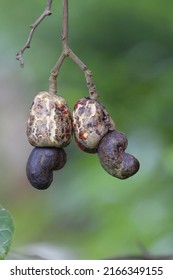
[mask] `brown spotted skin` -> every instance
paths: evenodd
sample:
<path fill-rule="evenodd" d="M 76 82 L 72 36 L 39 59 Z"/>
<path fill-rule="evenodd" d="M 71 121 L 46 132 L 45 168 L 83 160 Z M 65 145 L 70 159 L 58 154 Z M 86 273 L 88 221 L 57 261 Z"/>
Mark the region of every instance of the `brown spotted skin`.
<path fill-rule="evenodd" d="M 66 103 L 65 99 L 60 96 L 54 94 L 50 94 L 47 92 L 40 92 L 35 98 L 31 107 L 29 116 L 27 124 L 27 135 L 29 143 L 34 146 L 41 147 L 55 147 L 59 148 L 67 146 L 71 142 L 73 126 L 72 125 L 72 119 L 70 111 Z"/>
<path fill-rule="evenodd" d="M 97 151 L 98 144 L 103 137 L 105 135 L 110 131 L 114 130 L 115 129 L 115 125 L 107 112 L 102 104 L 95 100 L 88 98 L 83 98 L 77 102 L 76 103 L 74 107 L 73 116 L 73 124 L 75 139 L 77 144 L 79 148 L 86 152 L 92 153 L 96 153 Z"/>

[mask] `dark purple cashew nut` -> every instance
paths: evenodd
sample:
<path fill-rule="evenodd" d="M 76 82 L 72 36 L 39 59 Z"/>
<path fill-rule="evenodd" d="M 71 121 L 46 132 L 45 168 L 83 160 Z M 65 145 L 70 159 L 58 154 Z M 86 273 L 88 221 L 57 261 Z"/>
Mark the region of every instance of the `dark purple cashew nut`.
<path fill-rule="evenodd" d="M 138 160 L 133 156 L 125 152 L 126 147 L 127 149 L 128 141 L 126 137 L 123 133 L 122 133 L 116 130 L 115 130 L 111 132 L 110 132 L 103 137 L 98 146 L 98 154 L 99 160 L 101 164 L 105 171 L 109 173 L 111 175 L 120 179 L 125 179 L 135 174 L 139 169 L 140 165 Z"/>
<path fill-rule="evenodd" d="M 35 147 L 32 151 L 28 159 L 26 167 L 26 171 L 27 177 L 32 186 L 40 190 L 43 190 L 48 188 L 52 182 L 53 180 L 53 171 L 56 170 L 63 168 L 67 160 L 66 155 L 66 154 L 63 148 L 59 148 Z"/>

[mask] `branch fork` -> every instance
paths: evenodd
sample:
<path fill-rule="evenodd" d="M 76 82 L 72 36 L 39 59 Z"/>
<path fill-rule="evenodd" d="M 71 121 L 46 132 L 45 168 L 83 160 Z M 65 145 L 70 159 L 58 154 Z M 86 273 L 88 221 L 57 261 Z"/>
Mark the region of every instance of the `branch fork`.
<path fill-rule="evenodd" d="M 68 57 L 72 59 L 84 73 L 85 78 L 89 93 L 90 98 L 94 99 L 98 99 L 98 95 L 95 84 L 94 84 L 91 70 L 89 69 L 88 68 L 86 64 L 84 64 L 82 60 L 74 53 L 72 49 L 70 49 L 68 42 L 68 14 L 69 16 L 68 9 L 68 0 L 62 0 L 63 6 L 62 32 L 62 36 L 61 40 L 62 40 L 63 49 L 55 65 L 52 69 L 51 74 L 49 78 L 49 92 L 53 94 L 57 94 L 57 78 L 59 74 L 60 70 L 61 67 L 66 57 L 67 58 Z M 19 60 L 21 67 L 24 67 L 23 53 L 30 47 L 33 36 L 34 33 L 38 25 L 43 21 L 46 16 L 50 16 L 52 14 L 51 9 L 51 5 L 52 7 L 53 0 L 48 0 L 45 9 L 38 19 L 30 26 L 31 30 L 29 34 L 28 38 L 23 48 L 18 51 L 16 55 L 16 59 Z"/>

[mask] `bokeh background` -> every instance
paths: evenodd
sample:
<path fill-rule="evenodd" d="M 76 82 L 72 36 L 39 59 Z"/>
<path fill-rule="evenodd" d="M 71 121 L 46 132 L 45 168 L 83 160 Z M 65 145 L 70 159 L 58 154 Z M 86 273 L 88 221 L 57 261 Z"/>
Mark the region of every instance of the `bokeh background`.
<path fill-rule="evenodd" d="M 28 157 L 32 149 L 26 138 L 26 123 L 30 106 L 34 97 L 39 91 L 48 90 L 48 80 L 50 72 L 61 52 L 61 26 L 62 12 L 60 0 L 54 0 L 52 7 L 52 16 L 45 19 L 35 32 L 31 48 L 24 53 L 25 66 L 22 70 L 15 58 L 15 54 L 24 44 L 27 38 L 30 26 L 45 8 L 46 1 L 33 1 L 10 0 L 1 2 L 0 15 L 0 179 L 0 204 L 10 211 L 15 223 L 15 233 L 10 253 L 12 259 L 15 254 L 23 255 L 37 255 L 46 258 L 100 259 L 141 253 L 140 243 L 151 254 L 173 254 L 173 133 L 172 129 L 173 111 L 173 0 L 147 0 L 143 1 L 133 0 L 109 0 L 105 1 L 95 0 L 82 1 L 78 0 L 69 1 L 70 18 L 69 23 L 69 43 L 71 47 L 88 66 L 92 70 L 95 83 L 100 95 L 100 100 L 105 106 L 114 120 L 118 129 L 127 135 L 129 143 L 127 150 L 138 158 L 141 164 L 138 174 L 124 181 L 112 177 L 105 172 L 100 165 L 97 156 L 80 151 L 73 141 L 66 149 L 68 161 L 63 169 L 54 173 L 54 182 L 47 191 L 39 191 L 31 187 L 26 177 L 25 168 Z M 73 62 L 67 59 L 63 65 L 58 80 L 60 94 L 65 97 L 72 111 L 75 102 L 88 94 L 83 74 Z"/>

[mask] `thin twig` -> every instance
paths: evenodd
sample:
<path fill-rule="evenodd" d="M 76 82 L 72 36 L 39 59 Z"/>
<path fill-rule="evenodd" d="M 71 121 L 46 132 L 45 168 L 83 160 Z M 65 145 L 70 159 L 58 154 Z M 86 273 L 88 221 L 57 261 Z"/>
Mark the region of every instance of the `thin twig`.
<path fill-rule="evenodd" d="M 23 54 L 27 48 L 31 48 L 30 47 L 34 32 L 39 24 L 43 21 L 46 16 L 50 16 L 52 14 L 51 9 L 52 4 L 53 0 L 48 0 L 45 9 L 38 19 L 30 26 L 31 30 L 29 34 L 28 38 L 23 48 L 19 50 L 16 54 L 16 59 L 19 60 L 21 67 L 25 66 L 24 65 Z"/>
<path fill-rule="evenodd" d="M 60 70 L 61 67 L 66 57 L 70 57 L 79 67 L 84 73 L 86 81 L 87 86 L 89 91 L 89 96 L 93 99 L 97 99 L 98 95 L 95 84 L 94 84 L 91 70 L 86 66 L 83 62 L 70 48 L 68 42 L 68 19 L 69 15 L 68 10 L 68 0 L 62 0 L 63 6 L 62 32 L 62 41 L 63 49 L 61 54 L 51 72 L 51 74 L 49 78 L 49 92 L 55 94 L 57 93 L 57 78 L 59 74 Z M 34 33 L 38 25 L 42 22 L 45 17 L 51 15 L 51 8 L 53 0 L 48 0 L 45 9 L 38 19 L 30 26 L 31 28 L 28 38 L 23 48 L 18 51 L 16 55 L 16 59 L 19 60 L 21 66 L 23 67 L 24 65 L 23 54 L 27 48 L 30 48 L 31 43 L 33 36 Z"/>
<path fill-rule="evenodd" d="M 57 77 L 59 73 L 61 66 L 66 56 L 64 52 L 62 52 L 57 62 L 51 72 L 51 74 L 49 78 L 49 93 L 53 94 L 57 94 Z"/>
<path fill-rule="evenodd" d="M 53 68 L 52 68 L 50 77 L 49 78 L 49 93 L 57 94 L 57 78 L 59 74 L 60 70 L 65 58 L 68 56 L 68 48 L 69 50 L 68 43 L 68 0 L 63 0 L 63 9 L 62 28 L 62 35 L 63 50 L 56 63 Z"/>
<path fill-rule="evenodd" d="M 69 50 L 69 56 L 79 67 L 84 73 L 86 81 L 87 86 L 89 91 L 89 94 L 92 99 L 97 99 L 98 97 L 98 95 L 96 87 L 93 81 L 92 74 L 91 70 L 89 69 L 88 68 L 79 58 L 72 50 Z"/>
<path fill-rule="evenodd" d="M 62 38 L 63 50 L 57 62 L 53 68 L 49 79 L 49 92 L 57 94 L 57 81 L 56 81 L 62 65 L 66 57 L 70 57 L 79 67 L 84 73 L 86 81 L 87 86 L 89 91 L 89 97 L 93 99 L 97 99 L 98 95 L 95 84 L 94 84 L 91 70 L 86 66 L 83 62 L 70 48 L 68 42 L 68 0 L 63 0 L 63 11 L 62 30 Z"/>
<path fill-rule="evenodd" d="M 68 41 L 68 0 L 64 0 L 63 3 L 63 12 L 62 27 L 62 37 L 63 47 L 63 51 L 66 52 L 67 56 L 68 54 L 68 48 L 69 50 Z"/>

